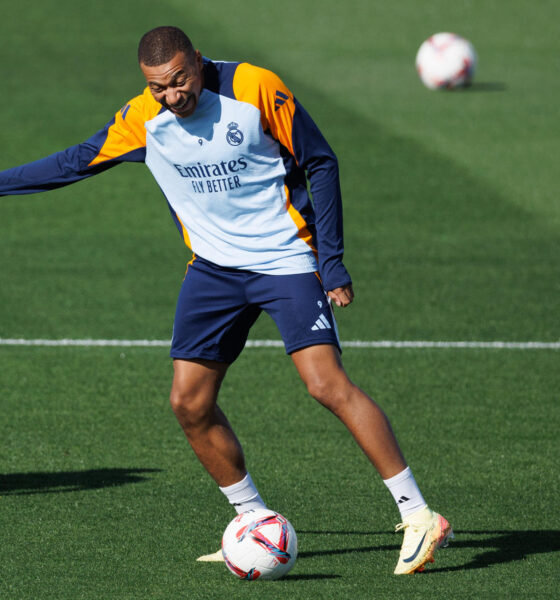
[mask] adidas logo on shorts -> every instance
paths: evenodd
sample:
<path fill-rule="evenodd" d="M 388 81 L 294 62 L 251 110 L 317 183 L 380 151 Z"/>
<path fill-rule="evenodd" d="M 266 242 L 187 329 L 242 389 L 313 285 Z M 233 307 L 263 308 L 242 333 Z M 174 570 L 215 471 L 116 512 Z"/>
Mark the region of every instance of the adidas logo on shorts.
<path fill-rule="evenodd" d="M 332 328 L 328 320 L 322 312 L 321 314 L 314 324 L 311 328 L 312 331 L 315 331 L 325 329 L 332 329 Z"/>

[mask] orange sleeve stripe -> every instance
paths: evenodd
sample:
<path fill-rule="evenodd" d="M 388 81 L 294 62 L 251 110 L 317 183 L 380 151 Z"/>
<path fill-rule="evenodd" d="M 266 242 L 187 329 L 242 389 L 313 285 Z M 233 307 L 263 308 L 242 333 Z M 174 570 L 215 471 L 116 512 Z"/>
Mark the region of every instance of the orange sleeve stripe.
<path fill-rule="evenodd" d="M 189 268 L 194 262 L 196 259 L 197 258 L 195 254 L 193 253 L 191 260 L 187 263 L 185 274 L 185 278 L 187 276 Z"/>
<path fill-rule="evenodd" d="M 289 150 L 292 155 L 294 154 L 292 141 L 293 119 L 295 108 L 293 95 L 278 76 L 272 72 L 246 63 L 242 63 L 237 67 L 233 80 L 233 90 L 235 98 L 240 101 L 249 103 L 256 107 L 261 112 L 261 123 L 264 131 L 269 131 L 273 137 Z"/>
<path fill-rule="evenodd" d="M 158 114 L 162 107 L 153 97 L 147 87 L 143 94 L 133 99 L 122 108 L 115 116 L 115 122 L 109 127 L 107 137 L 98 154 L 88 165 L 91 166 L 120 157 L 132 151 L 145 147 L 146 139 L 145 122 L 153 118 Z"/>
<path fill-rule="evenodd" d="M 182 233 L 184 241 L 188 248 L 192 250 L 192 248 L 189 235 L 187 230 L 182 221 L 177 213 L 175 213 L 176 216 L 182 228 Z"/>
<path fill-rule="evenodd" d="M 312 237 L 306 222 L 297 209 L 293 205 L 290 198 L 290 193 L 288 187 L 284 185 L 287 201 L 287 211 L 294 222 L 298 230 L 297 236 L 304 241 L 311 249 L 315 255 L 316 259 L 318 258 L 318 253 L 313 244 Z"/>

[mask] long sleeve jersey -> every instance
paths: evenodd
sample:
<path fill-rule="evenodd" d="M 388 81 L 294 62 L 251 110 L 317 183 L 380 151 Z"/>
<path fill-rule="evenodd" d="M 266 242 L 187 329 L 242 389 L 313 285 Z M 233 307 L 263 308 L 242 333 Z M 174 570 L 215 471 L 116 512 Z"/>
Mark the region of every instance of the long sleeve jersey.
<path fill-rule="evenodd" d="M 145 162 L 165 195 L 173 218 L 184 241 L 194 254 L 221 266 L 277 275 L 319 271 L 325 289 L 329 290 L 350 283 L 350 278 L 342 263 L 343 247 L 341 198 L 337 160 L 332 150 L 311 118 L 278 76 L 270 71 L 245 63 L 218 62 L 204 59 L 204 84 L 196 111 L 189 117 L 179 118 L 156 101 L 148 89 L 128 102 L 105 127 L 84 142 L 40 160 L 0 172 L 0 195 L 33 193 L 60 187 L 91 176 L 123 162 Z M 307 177 L 313 200 L 308 196 Z"/>

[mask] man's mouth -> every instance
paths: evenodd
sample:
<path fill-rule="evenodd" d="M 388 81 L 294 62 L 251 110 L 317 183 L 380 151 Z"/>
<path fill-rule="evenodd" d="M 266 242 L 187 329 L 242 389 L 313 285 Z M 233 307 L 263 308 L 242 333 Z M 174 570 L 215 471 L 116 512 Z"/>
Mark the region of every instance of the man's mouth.
<path fill-rule="evenodd" d="M 171 106 L 169 106 L 169 109 L 173 112 L 179 114 L 183 112 L 188 109 L 191 102 L 192 96 L 188 96 L 184 101 L 179 104 Z"/>

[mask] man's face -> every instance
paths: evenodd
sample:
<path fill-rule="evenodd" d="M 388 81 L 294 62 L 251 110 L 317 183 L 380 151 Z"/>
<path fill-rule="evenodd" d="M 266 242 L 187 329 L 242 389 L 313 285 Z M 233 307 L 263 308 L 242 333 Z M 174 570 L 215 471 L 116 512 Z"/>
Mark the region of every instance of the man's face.
<path fill-rule="evenodd" d="M 155 100 L 179 117 L 188 117 L 193 114 L 196 108 L 203 85 L 203 63 L 201 53 L 197 50 L 192 56 L 188 57 L 182 52 L 178 52 L 170 61 L 162 65 L 150 66 L 140 63 L 140 67 L 146 79 L 149 88 Z"/>

